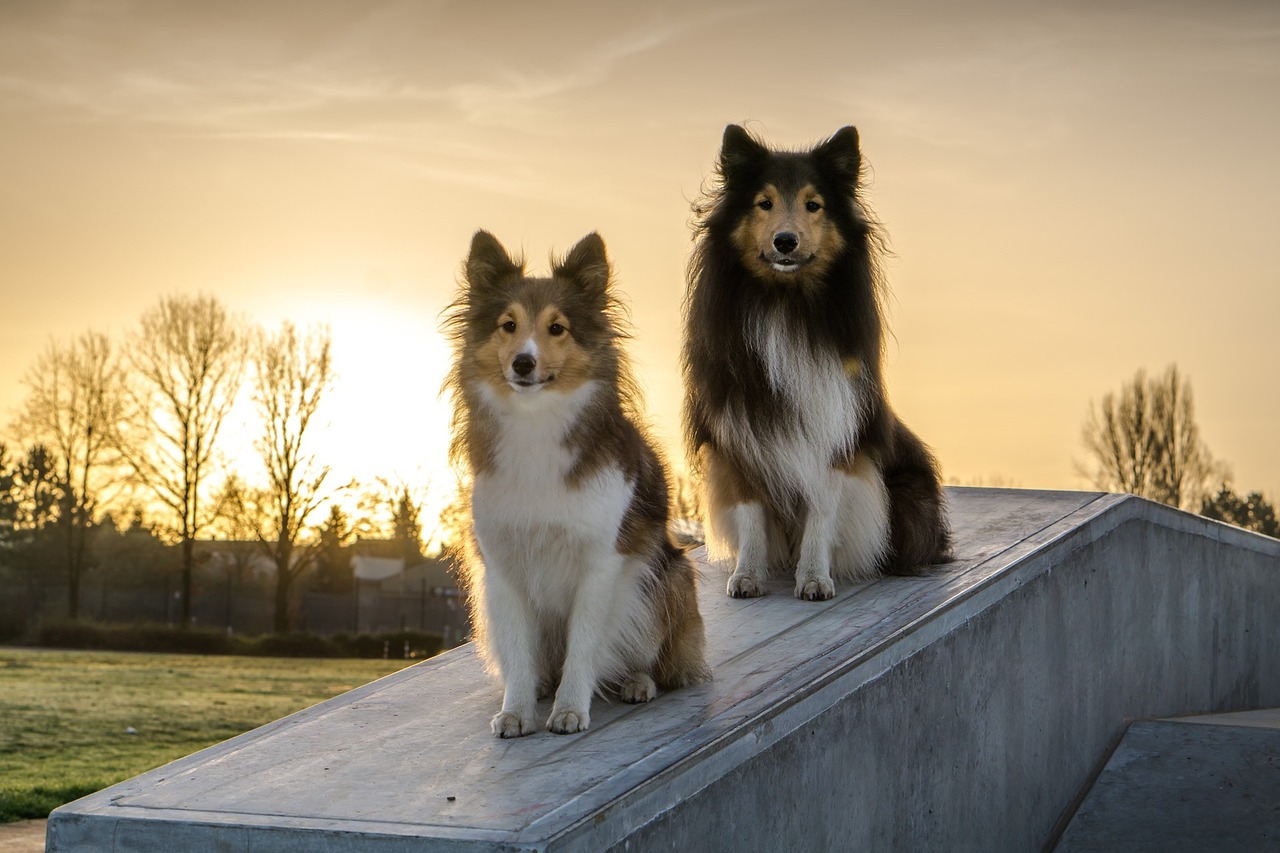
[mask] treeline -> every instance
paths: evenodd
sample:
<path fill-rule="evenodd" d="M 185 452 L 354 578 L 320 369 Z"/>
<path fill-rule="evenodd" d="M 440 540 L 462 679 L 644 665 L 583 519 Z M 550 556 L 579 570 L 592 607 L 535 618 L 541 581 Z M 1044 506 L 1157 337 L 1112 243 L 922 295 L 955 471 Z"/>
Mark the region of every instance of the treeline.
<path fill-rule="evenodd" d="M 1270 536 L 1280 537 L 1280 523 L 1274 506 L 1258 491 L 1238 495 L 1231 484 L 1231 470 L 1225 462 L 1215 458 L 1202 438 L 1195 417 L 1193 393 L 1190 382 L 1174 364 L 1155 377 L 1140 369 L 1118 392 L 1106 393 L 1097 404 L 1090 404 L 1081 439 L 1089 455 L 1087 464 L 1077 464 L 1078 472 L 1101 490 L 1134 494 Z"/>
<path fill-rule="evenodd" d="M 93 331 L 69 341 L 51 341 L 22 377 L 27 395 L 0 442 L 0 620 L 16 609 L 26 618 L 53 577 L 65 591 L 67 619 L 77 620 L 85 572 L 111 575 L 116 582 L 167 586 L 176 578 L 177 625 L 191 625 L 197 539 L 251 541 L 273 567 L 273 629 L 281 634 L 293 629 L 298 580 L 308 571 L 318 588 L 340 593 L 351 584 L 348 548 L 359 537 L 388 539 L 409 564 L 422 556 L 424 490 L 383 478 L 368 483 L 336 482 L 331 464 L 314 451 L 320 407 L 335 382 L 330 331 L 322 326 L 300 331 L 289 321 L 272 330 L 252 326 L 209 296 L 162 298 L 121 341 Z M 1226 465 L 1211 456 L 1196 426 L 1190 382 L 1172 366 L 1153 378 L 1143 372 L 1090 408 L 1081 437 L 1090 458 L 1078 471 L 1099 489 L 1133 493 L 1273 536 L 1280 536 L 1275 507 L 1259 493 L 1236 494 Z M 254 411 L 256 461 L 251 470 L 234 470 L 221 452 L 229 416 L 244 388 Z M 686 521 L 702 514 L 696 483 L 682 477 L 674 485 L 675 518 Z M 431 523 L 435 540 L 456 529 L 461 507 L 455 502 Z"/>
<path fill-rule="evenodd" d="M 167 297 L 142 315 L 137 327 L 119 342 L 93 330 L 69 341 L 51 341 L 23 376 L 26 396 L 0 444 L 0 590 L 29 589 L 56 575 L 66 587 L 66 618 L 77 620 L 86 571 L 145 571 L 177 575 L 178 625 L 190 626 L 197 538 L 253 541 L 274 567 L 274 630 L 291 631 L 295 586 L 302 573 L 314 569 L 340 574 L 334 555 L 359 535 L 400 541 L 409 559 L 421 555 L 424 489 L 382 478 L 366 484 L 335 481 L 332 465 L 314 452 L 318 410 L 334 383 L 330 329 L 320 326 L 301 331 L 288 321 L 273 330 L 257 327 L 228 311 L 215 297 Z M 222 452 L 229 417 L 244 388 L 255 414 L 255 470 L 234 470 Z"/>

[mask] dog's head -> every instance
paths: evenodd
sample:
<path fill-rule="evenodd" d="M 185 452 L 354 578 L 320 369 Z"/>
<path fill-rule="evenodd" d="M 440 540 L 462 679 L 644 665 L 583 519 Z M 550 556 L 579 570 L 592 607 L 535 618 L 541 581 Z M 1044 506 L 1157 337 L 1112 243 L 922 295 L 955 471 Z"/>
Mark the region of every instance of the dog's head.
<path fill-rule="evenodd" d="M 561 261 L 553 260 L 550 278 L 526 277 L 522 261 L 512 257 L 491 233 L 480 231 L 474 235 L 466 265 L 466 341 L 474 371 L 498 393 L 507 396 L 552 391 L 571 392 L 600 373 L 602 353 L 611 351 L 615 333 L 610 314 L 610 269 L 603 240 L 595 232 L 580 240 Z"/>
<path fill-rule="evenodd" d="M 732 219 L 732 240 L 747 270 L 759 278 L 797 286 L 821 277 L 845 248 L 847 236 L 866 224 L 857 197 L 861 158 L 857 130 L 848 126 L 807 152 L 772 151 L 739 126 L 730 124 L 724 133 L 718 168 L 723 185 L 719 213 Z"/>

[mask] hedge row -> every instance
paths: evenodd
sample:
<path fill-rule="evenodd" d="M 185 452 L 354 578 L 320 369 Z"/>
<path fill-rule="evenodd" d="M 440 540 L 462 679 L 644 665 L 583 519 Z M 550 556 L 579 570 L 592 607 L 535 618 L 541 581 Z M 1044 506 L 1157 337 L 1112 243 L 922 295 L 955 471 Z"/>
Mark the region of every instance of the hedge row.
<path fill-rule="evenodd" d="M 276 634 L 245 636 L 207 629 L 182 629 L 154 624 L 120 624 L 77 621 L 56 621 L 43 624 L 36 632 L 32 645 L 55 648 L 70 649 L 285 657 L 419 658 L 432 656 L 442 651 L 442 638 L 438 635 L 411 631 L 365 634 L 325 636 L 307 633 Z"/>

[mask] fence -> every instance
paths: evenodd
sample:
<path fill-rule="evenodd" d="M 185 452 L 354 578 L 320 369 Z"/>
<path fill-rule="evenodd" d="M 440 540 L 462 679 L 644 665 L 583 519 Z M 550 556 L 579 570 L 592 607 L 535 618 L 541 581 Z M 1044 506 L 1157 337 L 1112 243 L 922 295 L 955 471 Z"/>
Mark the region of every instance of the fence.
<path fill-rule="evenodd" d="M 455 587 L 429 587 L 424 580 L 414 591 L 387 591 L 377 582 L 357 581 L 351 593 L 341 594 L 306 591 L 294 596 L 292 620 L 295 629 L 319 634 L 362 633 L 414 630 L 442 635 L 446 648 L 460 643 L 470 635 L 465 599 Z M 88 579 L 81 587 L 79 614 L 81 619 L 104 622 L 152 622 L 175 625 L 181 617 L 180 583 L 176 577 L 166 575 L 163 583 L 150 587 L 121 587 Z M 195 626 L 225 628 L 228 632 L 255 635 L 273 631 L 274 592 L 260 585 L 238 587 L 216 583 L 197 583 L 193 594 L 192 615 Z M 67 585 L 52 583 L 35 587 L 0 590 L 9 605 L 25 599 L 25 607 L 9 608 L 47 619 L 66 616 Z"/>

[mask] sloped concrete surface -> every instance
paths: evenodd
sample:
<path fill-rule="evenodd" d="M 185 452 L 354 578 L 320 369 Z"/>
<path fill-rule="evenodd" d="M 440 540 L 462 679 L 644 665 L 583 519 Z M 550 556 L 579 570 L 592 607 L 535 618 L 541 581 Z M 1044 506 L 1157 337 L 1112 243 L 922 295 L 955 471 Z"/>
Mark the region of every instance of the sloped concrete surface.
<path fill-rule="evenodd" d="M 1130 726 L 1055 849 L 1061 853 L 1087 853 L 1122 850 L 1167 853 L 1207 853 L 1211 851 L 1280 851 L 1280 725 L 1259 724 L 1258 717 L 1280 717 L 1275 711 L 1254 715 L 1242 725 L 1232 725 L 1231 714 L 1214 717 L 1217 722 L 1172 720 L 1138 722 Z"/>
<path fill-rule="evenodd" d="M 735 600 L 723 596 L 724 573 L 703 565 L 700 594 L 716 681 L 635 706 L 597 699 L 587 734 L 498 740 L 487 729 L 502 695 L 466 646 L 63 807 L 49 819 L 48 842 L 52 851 L 285 850 L 321 851 L 698 849 L 702 850 L 1039 849 L 1129 719 L 1280 706 L 1280 543 L 1132 498 L 1103 494 L 957 489 L 948 491 L 958 559 L 928 577 L 888 578 L 840 591 L 831 602 L 797 602 L 782 579 L 761 599 Z"/>

